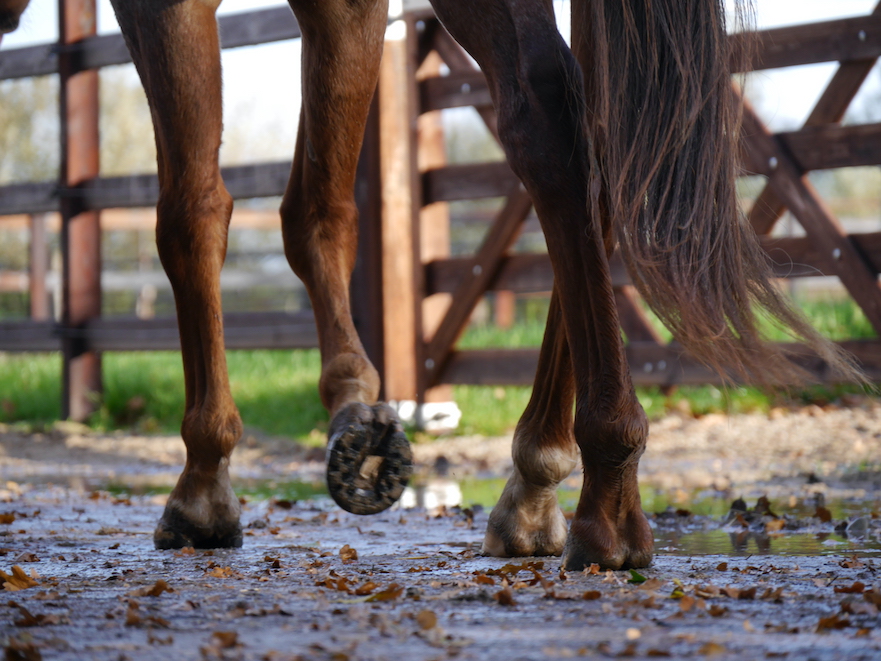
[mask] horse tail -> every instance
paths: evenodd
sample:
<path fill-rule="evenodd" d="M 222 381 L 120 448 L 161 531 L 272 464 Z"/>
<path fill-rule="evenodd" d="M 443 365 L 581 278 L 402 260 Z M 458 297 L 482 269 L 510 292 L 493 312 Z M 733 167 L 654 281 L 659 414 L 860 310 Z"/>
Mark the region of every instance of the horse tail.
<path fill-rule="evenodd" d="M 720 374 L 764 383 L 803 382 L 808 377 L 775 345 L 763 339 L 764 316 L 813 349 L 840 378 L 864 380 L 849 355 L 817 333 L 774 285 L 768 260 L 737 204 L 735 187 L 739 113 L 732 90 L 723 0 L 572 0 L 573 49 L 582 65 L 587 103 L 585 121 L 591 161 L 589 195 L 592 214 L 601 220 L 607 241 L 614 236 L 635 288 L 687 351 Z"/>

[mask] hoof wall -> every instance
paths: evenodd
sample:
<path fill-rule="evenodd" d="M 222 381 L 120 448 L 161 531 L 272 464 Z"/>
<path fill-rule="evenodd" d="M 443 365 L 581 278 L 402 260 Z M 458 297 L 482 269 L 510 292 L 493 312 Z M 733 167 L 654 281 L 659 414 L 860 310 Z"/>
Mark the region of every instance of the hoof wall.
<path fill-rule="evenodd" d="M 233 524 L 218 527 L 210 530 L 192 523 L 175 509 L 166 509 L 154 533 L 154 542 L 156 549 L 163 550 L 190 547 L 203 549 L 226 548 L 238 548 L 242 546 L 243 540 L 242 528 L 238 520 Z"/>

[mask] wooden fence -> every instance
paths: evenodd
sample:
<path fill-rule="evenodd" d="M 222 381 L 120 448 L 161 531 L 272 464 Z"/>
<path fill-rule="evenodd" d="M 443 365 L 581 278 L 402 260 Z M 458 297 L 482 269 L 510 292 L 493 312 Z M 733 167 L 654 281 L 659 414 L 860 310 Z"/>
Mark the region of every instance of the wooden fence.
<path fill-rule="evenodd" d="M 748 105 L 743 116 L 744 151 L 742 160 L 745 174 L 762 174 L 767 184 L 750 210 L 749 218 L 767 252 L 777 259 L 776 275 L 785 278 L 825 275 L 838 278 L 865 313 L 875 331 L 881 336 L 881 289 L 877 278 L 881 267 L 881 232 L 848 235 L 805 176 L 812 170 L 881 164 L 881 124 L 841 126 L 842 117 L 881 53 L 881 12 L 877 8 L 871 15 L 731 36 L 737 52 L 748 38 L 755 45 L 748 69 L 754 71 L 821 62 L 841 62 L 802 130 L 771 134 Z M 530 200 L 505 162 L 419 168 L 416 149 L 409 157 L 419 209 L 435 203 L 478 198 L 505 197 L 505 201 L 481 247 L 473 257 L 449 259 L 415 259 L 414 284 L 417 318 L 422 298 L 441 293 L 451 294 L 452 301 L 434 333 L 419 343 L 412 368 L 417 400 L 437 384 L 531 384 L 537 362 L 538 349 L 457 350 L 454 346 L 476 304 L 486 292 L 548 292 L 552 286 L 552 270 L 545 254 L 513 254 L 509 251 L 530 208 Z M 467 106 L 474 107 L 495 136 L 497 127 L 486 82 L 479 70 L 429 13 L 408 16 L 408 86 L 402 85 L 406 97 L 398 101 L 414 122 L 430 111 Z M 664 385 L 718 382 L 718 378 L 691 359 L 677 345 L 663 343 L 646 318 L 619 258 L 612 261 L 613 280 L 623 329 L 628 339 L 627 352 L 636 385 Z M 881 342 L 874 340 L 843 342 L 856 356 L 872 379 L 881 379 Z M 770 231 L 788 208 L 806 231 L 805 238 L 771 238 Z M 801 347 L 791 346 L 801 363 L 821 381 L 831 378 L 822 362 Z M 450 73 L 417 79 L 414 73 L 434 56 L 439 56 Z M 419 214 L 411 215 L 412 227 L 419 229 Z M 385 368 L 408 369 L 400 361 Z"/>
<path fill-rule="evenodd" d="M 435 111 L 472 105 L 494 135 L 496 126 L 486 82 L 472 62 L 429 13 L 410 13 L 405 17 L 406 37 L 387 41 L 379 89 L 368 124 L 356 185 L 362 238 L 353 286 L 353 312 L 368 353 L 383 373 L 387 399 L 427 401 L 446 398 L 445 384 L 527 384 L 532 382 L 538 353 L 535 349 L 463 351 L 454 346 L 477 303 L 486 292 L 549 292 L 553 283 L 549 261 L 544 254 L 508 254 L 531 207 L 529 198 L 505 162 L 445 166 Z M 100 390 L 100 352 L 116 350 L 177 348 L 175 319 L 123 320 L 100 318 L 100 209 L 155 206 L 159 193 L 156 176 L 99 177 L 97 169 L 97 68 L 131 62 L 121 35 L 96 36 L 93 0 L 63 0 L 61 42 L 0 52 L 0 81 L 58 73 L 62 84 L 61 181 L 0 186 L 0 216 L 57 211 L 62 213 L 64 315 L 62 321 L 0 323 L 0 351 L 62 350 L 64 355 L 64 414 L 84 418 L 95 403 L 89 391 Z M 767 187 L 748 214 L 766 249 L 789 256 L 777 275 L 792 278 L 822 273 L 838 277 L 864 311 L 877 332 L 881 333 L 881 233 L 847 235 L 804 176 L 809 170 L 881 164 L 881 124 L 842 127 L 840 119 L 881 53 L 881 15 L 877 10 L 870 16 L 760 32 L 751 68 L 756 70 L 835 60 L 842 63 L 802 130 L 772 135 L 748 107 L 745 113 L 744 168 L 767 177 Z M 635 383 L 665 385 L 712 382 L 717 379 L 674 346 L 663 342 L 648 322 L 619 260 L 613 260 L 613 279 Z M 227 346 L 240 348 L 317 346 L 311 313 L 225 316 Z M 443 202 L 501 196 L 506 199 L 477 254 L 466 258 L 448 258 Z M 287 6 L 220 17 L 222 47 L 231 48 L 300 37 L 298 25 Z M 277 162 L 222 169 L 227 186 L 235 199 L 282 195 L 291 163 Z M 881 379 L 881 341 L 846 342 L 873 379 Z M 786 207 L 807 231 L 804 238 L 773 239 L 768 234 Z M 802 362 L 822 380 L 827 378 L 824 365 L 805 352 Z"/>

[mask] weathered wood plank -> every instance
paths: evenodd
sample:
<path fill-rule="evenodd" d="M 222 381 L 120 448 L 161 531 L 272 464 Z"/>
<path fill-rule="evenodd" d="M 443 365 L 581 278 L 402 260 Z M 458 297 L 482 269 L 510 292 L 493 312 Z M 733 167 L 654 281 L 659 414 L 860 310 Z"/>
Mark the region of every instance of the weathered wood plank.
<path fill-rule="evenodd" d="M 52 211 L 59 210 L 61 196 L 78 201 L 82 208 L 96 210 L 115 208 L 153 207 L 157 204 L 159 191 L 158 176 L 150 174 L 115 177 L 94 178 L 77 187 L 61 190 L 56 182 L 17 184 L 0 187 L 0 216 Z M 289 161 L 222 168 L 222 175 L 227 187 L 234 199 L 281 196 L 284 192 L 290 171 Z"/>
<path fill-rule="evenodd" d="M 473 69 L 469 71 L 451 72 L 449 75 L 429 78 L 421 82 L 419 86 L 421 109 L 425 112 L 450 108 L 463 107 L 492 108 L 492 101 L 485 77 L 482 72 Z"/>
<path fill-rule="evenodd" d="M 55 44 L 46 44 L 0 52 L 0 80 L 11 79 L 53 74 L 58 72 L 58 54 L 62 49 L 74 59 L 73 68 L 75 72 L 107 66 L 131 63 L 131 57 L 121 34 L 110 34 L 86 38 L 76 43 L 61 47 Z M 297 38 L 301 36 L 299 26 L 291 10 L 286 5 L 272 8 L 222 16 L 218 19 L 222 48 L 227 49 Z"/>
<path fill-rule="evenodd" d="M 535 374 L 539 352 L 537 348 L 524 349 L 496 349 L 459 351 L 452 353 L 445 370 L 440 379 L 441 383 L 478 385 L 531 385 Z M 634 385 L 666 387 L 680 385 L 722 384 L 721 378 L 683 353 L 680 347 L 656 344 L 652 342 L 631 342 L 625 347 Z M 843 341 L 840 346 L 854 355 L 870 380 L 881 381 L 881 340 Z M 835 378 L 821 359 L 801 345 L 788 344 L 783 346 L 792 356 L 794 361 L 806 370 L 820 383 L 836 383 Z"/>
<path fill-rule="evenodd" d="M 0 323 L 0 351 L 17 352 L 60 351 L 63 338 L 71 338 L 96 351 L 129 351 L 180 350 L 180 343 L 176 317 L 170 317 L 145 320 L 125 317 L 94 319 L 81 328 L 64 329 L 53 322 L 37 322 L 29 321 Z M 318 340 L 312 310 L 293 313 L 236 313 L 224 315 L 225 342 L 227 349 L 275 349 L 318 348 Z"/>
<path fill-rule="evenodd" d="M 426 171 L 422 176 L 423 196 L 423 205 L 435 202 L 464 200 L 505 196 L 519 181 L 505 161 L 485 163 L 453 165 Z"/>
<path fill-rule="evenodd" d="M 821 169 L 877 165 L 881 164 L 881 123 L 846 126 L 829 125 L 804 128 L 798 131 L 776 134 L 776 139 L 783 143 L 795 159 L 796 163 L 803 172 Z"/>
<path fill-rule="evenodd" d="M 848 61 L 881 57 L 881 16 L 870 15 L 843 19 L 731 35 L 732 63 L 733 68 L 752 71 L 832 61 Z M 751 55 L 747 59 L 742 56 L 744 48 Z"/>

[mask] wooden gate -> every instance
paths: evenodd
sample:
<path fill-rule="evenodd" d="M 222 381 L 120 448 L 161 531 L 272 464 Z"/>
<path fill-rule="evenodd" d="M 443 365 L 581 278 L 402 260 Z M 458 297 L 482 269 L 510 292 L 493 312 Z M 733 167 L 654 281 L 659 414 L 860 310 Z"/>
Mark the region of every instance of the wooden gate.
<path fill-rule="evenodd" d="M 505 199 L 476 255 L 466 258 L 413 257 L 412 284 L 396 292 L 386 292 L 385 304 L 406 310 L 414 319 L 409 360 L 386 361 L 387 383 L 408 386 L 388 392 L 391 398 L 424 397 L 440 384 L 532 384 L 539 349 L 457 350 L 455 345 L 479 300 L 488 292 L 551 292 L 552 272 L 547 255 L 509 253 L 531 206 L 529 197 L 505 162 L 419 167 L 415 123 L 430 111 L 467 106 L 474 107 L 492 134 L 497 135 L 495 117 L 484 76 L 429 12 L 415 12 L 407 15 L 406 73 L 401 73 L 396 97 L 379 97 L 384 113 L 409 118 L 409 175 L 400 178 L 411 183 L 412 210 L 400 209 L 394 223 L 409 223 L 410 231 L 401 230 L 419 250 L 420 211 L 437 202 L 496 197 Z M 881 124 L 841 126 L 843 115 L 881 53 L 881 10 L 867 16 L 731 36 L 735 50 L 742 48 L 746 38 L 756 43 L 749 67 L 753 71 L 820 62 L 840 61 L 838 69 L 801 130 L 772 135 L 747 104 L 743 118 L 743 173 L 765 175 L 767 185 L 749 211 L 749 218 L 767 252 L 787 261 L 774 267 L 782 279 L 822 275 L 838 278 L 863 311 L 877 333 L 881 336 L 881 288 L 877 279 L 881 263 L 881 233 L 848 235 L 805 176 L 812 170 L 881 164 Z M 622 326 L 628 340 L 626 349 L 635 384 L 664 386 L 719 382 L 719 378 L 689 357 L 678 345 L 663 342 L 645 315 L 619 257 L 612 260 L 612 275 Z M 881 342 L 876 339 L 844 342 L 873 380 L 881 379 Z M 452 299 L 436 329 L 424 338 L 420 318 L 424 299 L 444 292 Z M 770 231 L 787 208 L 807 232 L 804 238 L 771 238 Z M 824 364 L 807 350 L 791 345 L 802 364 L 822 382 L 831 378 Z M 428 59 L 439 56 L 449 73 L 416 77 Z M 401 379 L 388 379 L 391 371 L 400 372 Z"/>

